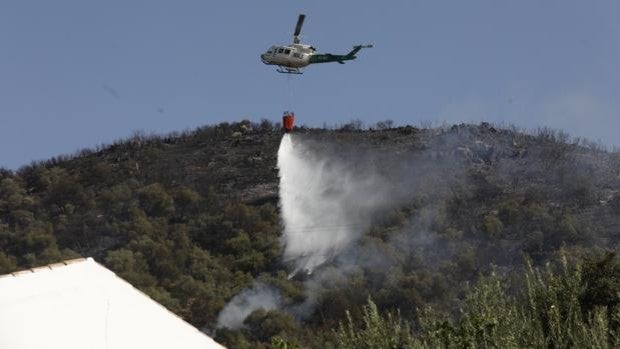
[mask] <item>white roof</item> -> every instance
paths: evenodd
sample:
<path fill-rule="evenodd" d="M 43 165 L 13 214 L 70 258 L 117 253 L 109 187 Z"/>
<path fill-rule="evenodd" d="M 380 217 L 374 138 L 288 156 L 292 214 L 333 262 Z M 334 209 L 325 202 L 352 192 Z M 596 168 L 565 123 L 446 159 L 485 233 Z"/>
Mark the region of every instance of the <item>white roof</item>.
<path fill-rule="evenodd" d="M 102 349 L 133 348 L 224 348 L 213 340 L 138 290 L 92 259 L 88 258 L 69 261 L 27 271 L 0 276 L 0 348 L 22 349 L 45 348 L 81 349 L 85 348 Z"/>

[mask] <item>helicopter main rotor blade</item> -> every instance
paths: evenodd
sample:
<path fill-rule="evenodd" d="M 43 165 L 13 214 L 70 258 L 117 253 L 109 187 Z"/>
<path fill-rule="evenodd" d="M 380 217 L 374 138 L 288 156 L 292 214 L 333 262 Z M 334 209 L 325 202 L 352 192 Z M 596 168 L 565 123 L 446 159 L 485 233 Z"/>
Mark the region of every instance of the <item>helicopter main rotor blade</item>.
<path fill-rule="evenodd" d="M 299 37 L 298 37 L 301 31 L 305 18 L 305 14 L 300 14 L 295 28 L 294 35 L 294 41 L 295 43 L 299 43 Z"/>

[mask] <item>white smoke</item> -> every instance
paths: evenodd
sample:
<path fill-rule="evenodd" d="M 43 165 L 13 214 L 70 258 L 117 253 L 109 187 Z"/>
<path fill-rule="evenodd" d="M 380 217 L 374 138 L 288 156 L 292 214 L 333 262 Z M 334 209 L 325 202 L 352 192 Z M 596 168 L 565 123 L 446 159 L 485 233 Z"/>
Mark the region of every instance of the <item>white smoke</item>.
<path fill-rule="evenodd" d="M 218 316 L 216 328 L 227 327 L 225 328 L 236 329 L 243 327 L 243 323 L 246 317 L 256 310 L 261 308 L 266 310 L 270 310 L 279 308 L 281 304 L 281 296 L 278 290 L 263 283 L 255 282 L 252 288 L 247 289 L 233 297 L 229 303 L 224 307 Z"/>
<path fill-rule="evenodd" d="M 373 214 L 390 201 L 389 194 L 392 188 L 389 182 L 379 174 L 371 158 L 364 159 L 358 154 L 341 150 L 339 155 L 321 156 L 313 149 L 288 134 L 283 137 L 278 154 L 278 164 L 280 179 L 280 201 L 284 230 L 283 240 L 284 248 L 284 261 L 291 261 L 295 263 L 293 274 L 300 271 L 311 273 L 314 269 L 336 255 L 360 237 L 370 226 Z"/>

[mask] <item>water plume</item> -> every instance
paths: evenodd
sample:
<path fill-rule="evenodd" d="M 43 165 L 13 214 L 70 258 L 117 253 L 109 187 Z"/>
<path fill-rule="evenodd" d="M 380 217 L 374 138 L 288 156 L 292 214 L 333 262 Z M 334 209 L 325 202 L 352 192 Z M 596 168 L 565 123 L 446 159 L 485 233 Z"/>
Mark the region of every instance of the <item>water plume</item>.
<path fill-rule="evenodd" d="M 280 207 L 284 228 L 283 241 L 284 249 L 283 260 L 294 263 L 294 274 L 300 271 L 311 273 L 314 269 L 335 256 L 363 234 L 370 226 L 373 213 L 386 203 L 390 186 L 378 173 L 373 163 L 346 149 L 330 149 L 324 152 L 316 151 L 326 144 L 313 144 L 309 141 L 303 142 L 295 136 L 287 134 L 283 137 L 278 153 L 278 164 L 280 180 Z"/>

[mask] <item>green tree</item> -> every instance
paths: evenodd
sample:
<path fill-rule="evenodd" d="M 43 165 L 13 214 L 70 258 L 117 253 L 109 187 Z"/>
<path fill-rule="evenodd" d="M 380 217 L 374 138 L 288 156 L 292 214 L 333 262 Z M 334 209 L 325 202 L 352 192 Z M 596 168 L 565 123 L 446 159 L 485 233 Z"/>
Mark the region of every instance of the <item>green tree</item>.
<path fill-rule="evenodd" d="M 488 235 L 492 239 L 496 239 L 500 237 L 504 229 L 504 226 L 501 220 L 497 216 L 489 214 L 484 217 L 483 224 L 483 229 Z"/>
<path fill-rule="evenodd" d="M 140 199 L 141 205 L 148 214 L 152 216 L 157 216 L 166 217 L 174 213 L 175 208 L 173 198 L 170 196 L 162 185 L 158 183 L 154 183 L 143 188 L 138 192 Z"/>
<path fill-rule="evenodd" d="M 0 251 L 0 275 L 10 273 L 16 271 L 17 267 L 17 259 L 13 256 L 5 254 L 4 252 Z"/>
<path fill-rule="evenodd" d="M 120 250 L 109 251 L 105 259 L 105 264 L 112 270 L 116 272 L 119 276 L 138 288 L 145 288 L 155 286 L 156 282 L 155 278 L 149 273 L 148 264 L 141 253 L 135 253 L 127 249 L 118 249 Z"/>
<path fill-rule="evenodd" d="M 249 338 L 263 342 L 269 342 L 273 336 L 284 336 L 295 333 L 298 329 L 295 321 L 292 316 L 275 310 L 271 310 L 267 311 L 261 308 L 251 313 L 244 321 Z"/>
<path fill-rule="evenodd" d="M 190 188 L 182 187 L 176 191 L 174 197 L 174 201 L 180 212 L 184 216 L 190 215 L 196 213 L 200 209 L 200 205 L 202 198 L 200 194 Z"/>

